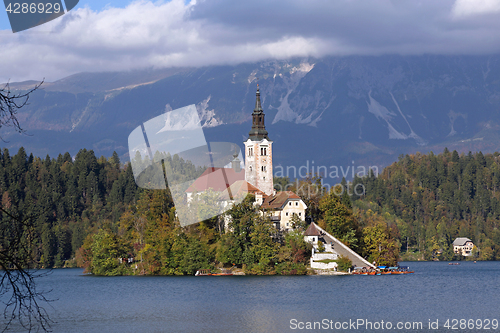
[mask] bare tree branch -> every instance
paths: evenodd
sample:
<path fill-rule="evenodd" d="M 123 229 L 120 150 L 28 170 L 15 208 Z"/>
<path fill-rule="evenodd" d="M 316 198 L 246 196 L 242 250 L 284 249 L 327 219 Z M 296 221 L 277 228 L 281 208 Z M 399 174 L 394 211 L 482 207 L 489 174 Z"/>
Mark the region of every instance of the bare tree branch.
<path fill-rule="evenodd" d="M 49 331 L 51 322 L 48 314 L 44 307 L 40 305 L 41 302 L 46 303 L 51 302 L 45 296 L 45 292 L 38 292 L 36 286 L 36 279 L 49 274 L 49 272 L 44 272 L 40 273 L 35 270 L 26 270 L 22 268 L 4 270 L 4 273 L 0 280 L 0 299 L 6 299 L 2 302 L 5 306 L 3 316 L 5 326 L 2 332 L 6 332 L 13 322 L 17 320 L 21 327 L 29 331 L 42 329 L 44 331 Z"/>
<path fill-rule="evenodd" d="M 50 273 L 50 271 L 41 272 L 30 268 L 36 258 L 36 246 L 40 237 L 36 232 L 34 223 L 35 219 L 31 214 L 25 212 L 25 218 L 19 213 L 15 207 L 0 207 L 0 303 L 4 303 L 3 320 L 0 318 L 2 332 L 4 332 L 15 323 L 31 332 L 33 329 L 49 331 L 51 321 L 46 310 L 40 304 L 50 302 L 45 296 L 45 292 L 38 291 L 35 282 L 40 278 Z M 38 89 L 44 82 L 43 80 L 28 92 L 16 94 L 12 94 L 8 82 L 0 91 L 0 127 L 13 127 L 15 131 L 21 133 L 25 132 L 18 121 L 17 114 L 18 110 L 27 104 L 31 93 Z"/>
<path fill-rule="evenodd" d="M 3 333 L 16 322 L 27 331 L 38 330 L 49 331 L 52 322 L 42 303 L 48 304 L 49 300 L 45 297 L 46 291 L 37 291 L 36 280 L 51 273 L 51 271 L 41 271 L 29 268 L 34 262 L 36 254 L 36 245 L 39 241 L 40 235 L 36 233 L 35 228 L 34 218 L 28 214 L 25 218 L 13 212 L 14 208 L 9 211 L 0 205 L 0 301 L 5 307 L 3 313 L 2 331 Z"/>
<path fill-rule="evenodd" d="M 35 87 L 25 93 L 15 94 L 11 94 L 9 83 L 6 83 L 4 87 L 0 89 L 0 129 L 3 127 L 13 127 L 16 132 L 22 133 L 26 132 L 22 128 L 17 118 L 17 113 L 19 109 L 28 104 L 30 94 L 39 88 L 43 84 L 44 80 L 42 80 L 39 84 L 35 85 Z M 2 139 L 0 135 L 0 139 Z"/>

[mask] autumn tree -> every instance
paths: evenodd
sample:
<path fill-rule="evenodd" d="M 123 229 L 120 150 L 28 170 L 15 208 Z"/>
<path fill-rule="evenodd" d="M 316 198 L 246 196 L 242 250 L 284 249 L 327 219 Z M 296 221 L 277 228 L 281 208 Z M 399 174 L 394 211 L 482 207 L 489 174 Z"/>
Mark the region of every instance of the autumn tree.
<path fill-rule="evenodd" d="M 90 267 L 90 272 L 96 275 L 101 275 L 110 276 L 123 274 L 120 269 L 119 258 L 126 256 L 126 252 L 116 237 L 117 236 L 102 229 L 98 233 L 94 235 L 91 247 L 92 255 Z"/>
<path fill-rule="evenodd" d="M 342 193 L 338 189 L 338 187 L 333 187 L 328 194 L 323 197 L 320 202 L 319 207 L 321 214 L 321 218 L 319 225 L 325 229 L 329 233 L 341 241 L 348 246 L 355 249 L 360 245 L 361 232 L 357 222 L 353 215 L 352 210 L 350 209 L 343 203 L 337 193 Z"/>
<path fill-rule="evenodd" d="M 364 225 L 363 232 L 363 241 L 364 245 L 362 253 L 367 256 L 370 262 L 374 262 L 378 265 L 395 266 L 399 259 L 399 255 L 400 245 L 397 239 L 398 235 L 396 225 L 389 226 L 384 217 L 372 212 L 369 210 L 360 216 Z"/>

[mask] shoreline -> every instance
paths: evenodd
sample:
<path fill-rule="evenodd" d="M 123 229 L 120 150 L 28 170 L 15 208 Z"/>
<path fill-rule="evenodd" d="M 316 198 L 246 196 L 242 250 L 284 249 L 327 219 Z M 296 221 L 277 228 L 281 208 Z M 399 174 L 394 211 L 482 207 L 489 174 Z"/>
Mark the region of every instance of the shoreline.
<path fill-rule="evenodd" d="M 352 275 L 352 273 L 344 272 L 339 271 L 329 270 L 313 269 L 314 275 L 348 275 Z"/>

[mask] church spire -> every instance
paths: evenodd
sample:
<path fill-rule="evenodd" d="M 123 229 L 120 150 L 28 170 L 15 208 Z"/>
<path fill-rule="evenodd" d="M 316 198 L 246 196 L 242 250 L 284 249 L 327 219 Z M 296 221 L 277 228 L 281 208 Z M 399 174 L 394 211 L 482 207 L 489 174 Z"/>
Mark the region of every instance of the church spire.
<path fill-rule="evenodd" d="M 252 114 L 252 128 L 249 133 L 249 138 L 253 141 L 259 141 L 265 138 L 269 141 L 268 133 L 265 128 L 265 123 L 264 119 L 265 115 L 261 106 L 260 93 L 259 89 L 259 85 L 257 84 L 256 100 L 255 107 Z"/>
<path fill-rule="evenodd" d="M 259 113 L 257 112 L 263 113 L 263 110 L 261 106 L 260 93 L 259 89 L 259 85 L 257 84 L 256 101 L 255 106 L 254 113 Z"/>

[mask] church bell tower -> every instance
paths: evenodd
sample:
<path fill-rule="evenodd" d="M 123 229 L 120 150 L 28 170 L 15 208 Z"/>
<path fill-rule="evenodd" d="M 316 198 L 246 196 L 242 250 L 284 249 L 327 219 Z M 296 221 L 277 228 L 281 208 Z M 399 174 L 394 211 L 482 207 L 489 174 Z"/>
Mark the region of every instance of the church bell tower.
<path fill-rule="evenodd" d="M 264 119 L 265 115 L 261 106 L 260 93 L 258 84 L 257 83 L 256 102 L 252 115 L 252 127 L 249 133 L 249 138 L 244 142 L 245 148 L 245 180 L 259 189 L 268 195 L 272 195 L 274 191 L 273 184 L 272 148 L 272 141 L 268 138 L 268 133 L 265 128 L 265 124 Z"/>

